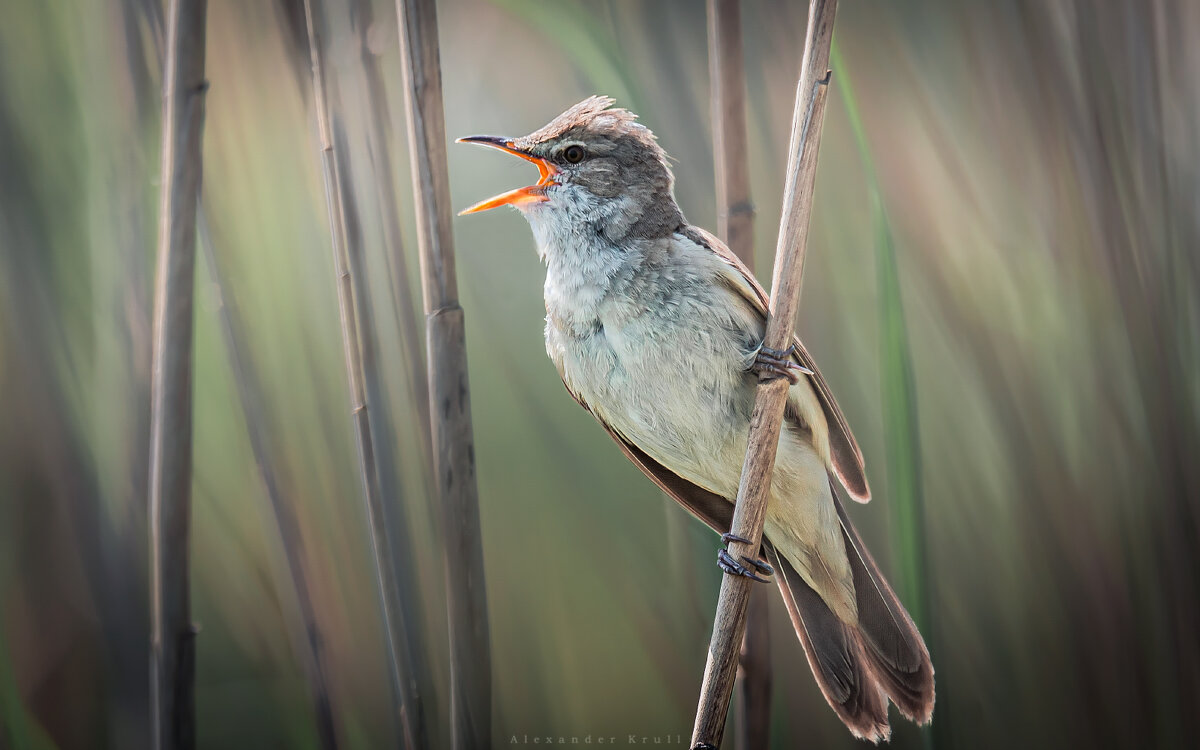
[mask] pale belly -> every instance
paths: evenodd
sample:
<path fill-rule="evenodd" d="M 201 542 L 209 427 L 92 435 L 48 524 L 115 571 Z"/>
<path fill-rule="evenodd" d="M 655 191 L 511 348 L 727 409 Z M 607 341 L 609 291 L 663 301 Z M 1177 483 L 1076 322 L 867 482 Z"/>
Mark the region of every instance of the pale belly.
<path fill-rule="evenodd" d="M 745 456 L 756 378 L 748 372 L 753 335 L 716 325 L 672 326 L 650 312 L 618 324 L 597 324 L 589 333 L 577 336 L 547 325 L 547 349 L 571 390 L 589 406 L 596 416 L 679 476 L 733 501 Z M 855 617 L 850 572 L 828 482 L 827 468 L 805 433 L 786 426 L 780 439 L 766 521 L 766 533 L 809 583 L 848 621 Z"/>
<path fill-rule="evenodd" d="M 570 335 L 547 326 L 547 347 L 572 391 L 585 401 L 597 416 L 658 460 L 691 481 L 726 497 L 735 495 L 741 461 L 735 454 L 739 441 L 744 447 L 755 382 L 746 370 L 749 363 L 748 338 L 729 330 L 669 325 L 649 312 L 622 324 L 599 325 L 587 336 Z"/>

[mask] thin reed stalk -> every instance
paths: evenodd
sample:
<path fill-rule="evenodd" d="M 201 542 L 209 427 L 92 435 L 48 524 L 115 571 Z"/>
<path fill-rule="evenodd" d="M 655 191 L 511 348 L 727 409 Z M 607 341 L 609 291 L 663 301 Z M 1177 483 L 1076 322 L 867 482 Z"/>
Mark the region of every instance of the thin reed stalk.
<path fill-rule="evenodd" d="M 395 597 L 393 610 L 397 613 L 404 638 L 401 664 L 408 665 L 403 675 L 411 707 L 408 713 L 413 735 L 420 747 L 427 744 L 423 698 L 426 689 L 432 689 L 431 679 L 424 679 L 425 663 L 419 644 L 424 642 L 419 614 L 421 603 L 416 578 L 418 570 L 414 555 L 405 508 L 404 487 L 396 463 L 396 446 L 389 395 L 378 363 L 379 337 L 369 293 L 370 287 L 363 246 L 363 234 L 358 205 L 352 187 L 354 183 L 349 157 L 350 149 L 341 118 L 333 117 L 334 148 L 345 229 L 345 246 L 359 329 L 360 356 L 375 454 L 379 491 L 388 502 L 382 506 L 388 543 L 385 548 L 396 588 L 388 593 Z M 331 101 L 331 110 L 340 112 L 335 91 Z"/>
<path fill-rule="evenodd" d="M 708 42 L 718 236 L 754 273 L 754 209 L 750 194 L 746 110 L 746 94 L 740 0 L 707 0 Z M 735 747 L 744 750 L 767 747 L 769 740 L 770 706 L 772 678 L 769 654 L 768 591 L 759 591 L 751 594 L 739 659 L 734 706 L 735 728 Z"/>
<path fill-rule="evenodd" d="M 764 344 L 770 348 L 787 349 L 791 344 L 793 323 L 798 307 L 819 146 L 829 79 L 828 64 L 837 0 L 811 0 L 804 53 L 794 109 L 783 207 Z M 731 554 L 750 556 L 759 554 L 767 500 L 789 383 L 786 379 L 771 379 L 758 383 L 746 454 L 730 532 L 751 542 L 731 542 Z M 718 747 L 721 741 L 734 682 L 738 649 L 743 637 L 752 580 L 728 574 L 723 579 L 691 744 L 693 748 Z"/>
<path fill-rule="evenodd" d="M 235 323 L 237 317 L 235 304 L 228 294 L 223 274 L 216 257 L 203 203 L 199 210 L 200 243 L 204 261 L 218 297 L 218 323 L 245 421 L 249 443 L 269 503 L 286 561 L 291 584 L 303 625 L 304 637 L 295 639 L 295 650 L 308 679 L 319 743 L 324 750 L 338 748 L 335 714 L 323 651 L 323 638 L 311 594 L 304 541 L 295 510 L 285 497 L 275 472 L 275 464 L 270 453 L 266 418 L 261 408 L 265 391 L 253 369 L 247 365 L 250 346 Z"/>
<path fill-rule="evenodd" d="M 201 252 L 218 296 L 218 321 L 246 423 L 249 442 L 270 504 L 287 562 L 290 579 L 304 627 L 304 640 L 297 639 L 296 652 L 305 669 L 310 688 L 320 747 L 329 750 L 337 747 L 337 732 L 331 692 L 322 650 L 323 641 L 312 600 L 305 563 L 307 558 L 294 509 L 284 499 L 267 446 L 266 419 L 259 408 L 264 390 L 254 373 L 246 367 L 248 346 L 234 322 L 236 313 L 215 254 L 203 198 L 196 209 Z M 145 11 L 154 40 L 154 50 L 161 66 L 162 16 L 154 3 L 149 3 Z"/>
<path fill-rule="evenodd" d="M 746 104 L 745 65 L 742 52 L 742 5 L 739 0 L 708 0 L 708 73 L 713 109 L 713 164 L 716 181 L 716 234 L 754 273 L 754 204 L 750 199 L 750 157 L 746 134 Z M 741 652 L 738 657 L 737 697 L 734 703 L 734 746 L 742 750 L 767 747 L 770 727 L 770 632 L 767 621 L 768 591 L 751 594 Z"/>
<path fill-rule="evenodd" d="M 334 133 L 327 95 L 323 52 L 313 0 L 304 0 L 305 21 L 312 68 L 313 101 L 319 134 L 324 185 L 337 283 L 340 322 L 358 459 L 359 476 L 367 512 L 377 588 L 385 633 L 390 674 L 404 747 L 415 748 L 422 747 L 422 738 L 418 733 L 424 724 L 408 676 L 410 663 L 407 633 L 404 627 L 403 613 L 395 611 L 393 596 L 398 589 L 391 561 L 390 543 L 366 396 L 365 376 L 355 306 L 354 288 L 350 268 L 343 182 L 334 145 Z"/>
<path fill-rule="evenodd" d="M 378 56 L 369 46 L 367 36 L 373 21 L 373 12 L 370 0 L 356 0 L 353 7 L 363 72 L 370 106 L 366 119 L 368 127 L 367 141 L 383 232 L 385 259 L 389 273 L 393 307 L 406 363 L 409 368 L 407 381 L 412 402 L 417 410 L 420 425 L 429 425 L 429 400 L 417 307 L 412 298 L 408 263 L 403 244 L 397 188 L 393 177 L 389 134 L 391 127 L 387 107 L 387 90 Z M 432 448 L 429 430 L 418 430 L 426 478 L 432 486 Z"/>
<path fill-rule="evenodd" d="M 417 411 L 416 432 L 424 488 L 433 487 L 433 464 L 428 395 L 417 303 L 411 293 L 409 269 L 403 243 L 398 198 L 389 144 L 388 96 L 378 54 L 369 47 L 368 34 L 373 25 L 374 13 L 370 0 L 355 0 L 351 7 L 351 21 L 358 44 L 361 68 L 367 95 L 363 115 L 367 124 L 366 145 L 383 239 L 382 258 L 387 269 L 392 310 L 400 337 L 410 401 Z M 420 722 L 416 736 L 427 742 L 425 700 L 434 694 L 433 675 L 423 649 L 414 646 L 428 642 L 421 618 L 407 614 L 421 612 L 421 598 L 417 580 L 418 570 L 411 534 L 420 532 L 412 529 L 396 460 L 397 443 L 390 395 L 376 357 L 380 342 L 368 293 L 370 289 L 366 260 L 355 239 L 362 236 L 352 189 L 344 193 L 347 218 L 351 274 L 363 331 L 362 342 L 368 400 L 374 413 L 372 425 L 380 458 L 380 483 L 385 497 L 391 498 L 387 527 L 392 536 L 392 559 L 399 588 L 397 593 L 409 640 L 409 680 Z M 343 155 L 338 160 L 344 186 L 353 185 L 343 127 L 335 128 L 335 152 Z"/>
<path fill-rule="evenodd" d="M 458 300 L 452 231 L 436 9 L 435 0 L 397 0 L 408 131 L 425 312 L 429 386 L 437 497 L 443 512 L 444 550 L 450 644 L 452 746 L 459 748 L 477 748 L 491 745 L 491 655 L 469 392 L 463 311 Z"/>
<path fill-rule="evenodd" d="M 158 750 L 195 747 L 194 675 L 195 671 L 195 628 L 191 621 L 189 568 L 192 467 L 192 380 L 193 304 L 197 205 L 201 186 L 202 164 L 201 150 L 205 103 L 206 0 L 172 0 L 169 6 L 163 84 L 162 149 L 152 357 L 149 492 L 151 564 L 151 690 L 152 744 Z"/>
<path fill-rule="evenodd" d="M 753 226 L 755 209 L 751 200 L 747 132 L 745 75 L 742 36 L 740 0 L 707 0 L 709 61 L 718 236 L 753 272 L 754 268 L 754 245 Z"/>

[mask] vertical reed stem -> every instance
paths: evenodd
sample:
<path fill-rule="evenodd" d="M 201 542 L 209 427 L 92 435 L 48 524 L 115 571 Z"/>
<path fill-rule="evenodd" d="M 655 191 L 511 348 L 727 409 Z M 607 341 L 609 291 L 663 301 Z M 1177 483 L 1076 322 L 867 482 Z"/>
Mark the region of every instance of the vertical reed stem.
<path fill-rule="evenodd" d="M 796 94 L 783 207 L 764 345 L 784 350 L 791 344 L 793 320 L 798 307 L 820 138 L 829 79 L 828 64 L 836 0 L 811 0 L 801 74 Z M 729 551 L 734 555 L 758 555 L 768 495 L 789 383 L 785 378 L 759 382 L 731 530 L 733 534 L 750 540 L 750 544 L 731 542 Z M 745 629 L 745 618 L 752 581 L 742 576 L 726 575 L 723 579 L 691 744 L 693 748 L 714 748 L 720 745 L 734 681 L 738 651 Z"/>
<path fill-rule="evenodd" d="M 367 142 L 371 157 L 376 194 L 380 207 L 386 259 L 389 272 L 393 302 L 405 363 L 409 368 L 408 384 L 413 403 L 418 412 L 419 424 L 426 427 L 429 423 L 429 401 L 417 308 L 410 295 L 409 268 L 403 244 L 396 186 L 393 176 L 388 134 L 390 129 L 387 104 L 387 90 L 378 57 L 368 46 L 367 35 L 373 21 L 373 14 L 370 0 L 356 0 L 354 8 L 358 21 L 359 43 L 364 77 L 370 103 Z M 428 429 L 421 429 L 419 438 L 426 478 L 432 487 L 432 447 Z"/>
<path fill-rule="evenodd" d="M 708 0 L 708 39 L 716 189 L 718 235 L 726 244 L 750 269 L 754 270 L 754 248 L 753 225 L 755 211 L 751 200 L 747 134 L 745 77 L 740 10 L 740 0 Z"/>
<path fill-rule="evenodd" d="M 754 273 L 754 207 L 751 199 L 745 102 L 746 98 L 740 0 L 707 0 L 708 36 L 718 236 Z M 741 750 L 752 750 L 768 746 L 772 676 L 769 654 L 768 592 L 761 591 L 752 594 L 749 602 L 735 688 L 735 746 Z"/>
<path fill-rule="evenodd" d="M 383 550 L 394 582 L 389 594 L 395 597 L 393 607 L 403 639 L 400 644 L 407 709 L 412 735 L 420 748 L 427 744 L 423 696 L 432 693 L 432 678 L 426 679 L 426 659 L 418 644 L 423 643 L 418 572 L 406 510 L 404 487 L 396 461 L 396 443 L 389 398 L 378 360 L 379 338 L 369 293 L 370 284 L 364 255 L 362 226 L 353 189 L 354 180 L 350 167 L 350 149 L 342 119 L 335 116 L 333 120 L 334 151 L 345 232 L 345 244 L 351 285 L 359 327 L 360 359 L 369 413 L 379 491 L 388 504 L 380 506 L 387 535 Z M 336 95 L 331 98 L 331 111 L 341 112 Z"/>
<path fill-rule="evenodd" d="M 410 748 L 423 747 L 423 718 L 415 696 L 415 688 L 409 676 L 411 661 L 408 638 L 403 619 L 404 613 L 395 611 L 394 596 L 398 590 L 390 544 L 365 391 L 365 380 L 347 243 L 347 224 L 344 200 L 344 188 L 337 157 L 323 62 L 323 52 L 313 0 L 303 0 L 312 67 L 313 98 L 320 139 L 324 185 L 337 283 L 340 321 L 358 458 L 359 472 L 370 530 L 377 587 L 386 639 L 391 679 L 404 746 Z"/>
<path fill-rule="evenodd" d="M 194 676 L 195 672 L 194 629 L 190 616 L 189 569 L 192 463 L 192 375 L 193 303 L 197 205 L 201 186 L 202 164 L 201 153 L 206 84 L 204 80 L 207 0 L 172 0 L 169 6 L 163 92 L 162 147 L 152 366 L 149 502 L 151 549 L 151 699 L 153 747 L 159 750 L 191 749 L 195 744 Z"/>
<path fill-rule="evenodd" d="M 219 297 L 218 320 L 246 425 L 249 443 L 269 502 L 286 560 L 290 580 L 304 628 L 304 637 L 295 639 L 296 654 L 303 666 L 308 680 L 320 748 L 334 750 L 338 747 L 336 724 L 323 649 L 321 632 L 310 590 L 304 542 L 295 510 L 281 488 L 269 450 L 266 418 L 260 407 L 264 390 L 258 377 L 247 365 L 248 344 L 235 324 L 236 314 L 214 251 L 203 204 L 199 216 L 201 250 L 211 279 Z"/>
<path fill-rule="evenodd" d="M 409 143 L 410 148 L 427 333 L 428 375 L 437 495 L 443 512 L 444 546 L 450 644 L 452 745 L 456 748 L 476 748 L 491 745 L 491 670 L 489 632 L 469 395 L 463 311 L 458 302 L 452 232 L 435 0 L 397 0 Z"/>

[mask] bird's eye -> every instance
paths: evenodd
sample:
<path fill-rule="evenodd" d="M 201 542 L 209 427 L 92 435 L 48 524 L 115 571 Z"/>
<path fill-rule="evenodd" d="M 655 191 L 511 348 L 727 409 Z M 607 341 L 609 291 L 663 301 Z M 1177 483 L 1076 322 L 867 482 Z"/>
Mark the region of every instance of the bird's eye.
<path fill-rule="evenodd" d="M 571 145 L 564 150 L 563 157 L 568 163 L 576 164 L 582 161 L 586 155 L 584 149 L 578 145 Z"/>

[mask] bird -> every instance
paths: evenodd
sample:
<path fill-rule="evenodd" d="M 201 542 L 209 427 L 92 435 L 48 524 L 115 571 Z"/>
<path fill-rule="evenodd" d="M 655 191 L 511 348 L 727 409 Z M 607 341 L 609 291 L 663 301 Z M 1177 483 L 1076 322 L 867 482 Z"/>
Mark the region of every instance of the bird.
<path fill-rule="evenodd" d="M 652 131 L 610 97 L 592 95 L 523 137 L 469 136 L 457 141 L 492 147 L 535 164 L 539 181 L 472 205 L 462 215 L 512 205 L 528 220 L 545 270 L 545 347 L 570 395 L 602 425 L 627 457 L 682 506 L 730 542 L 731 519 L 748 440 L 750 418 L 759 379 L 787 377 L 790 383 L 766 512 L 761 558 L 736 559 L 722 548 L 717 563 L 728 574 L 775 580 L 819 688 L 834 711 L 854 736 L 875 742 L 890 739 L 889 699 L 904 717 L 923 725 L 932 719 L 935 674 L 925 642 L 852 524 L 837 489 L 863 504 L 870 499 L 863 455 L 825 379 L 798 337 L 783 352 L 762 346 L 769 298 L 752 273 L 719 239 L 686 221 L 674 197 L 674 177 L 667 155 Z"/>

